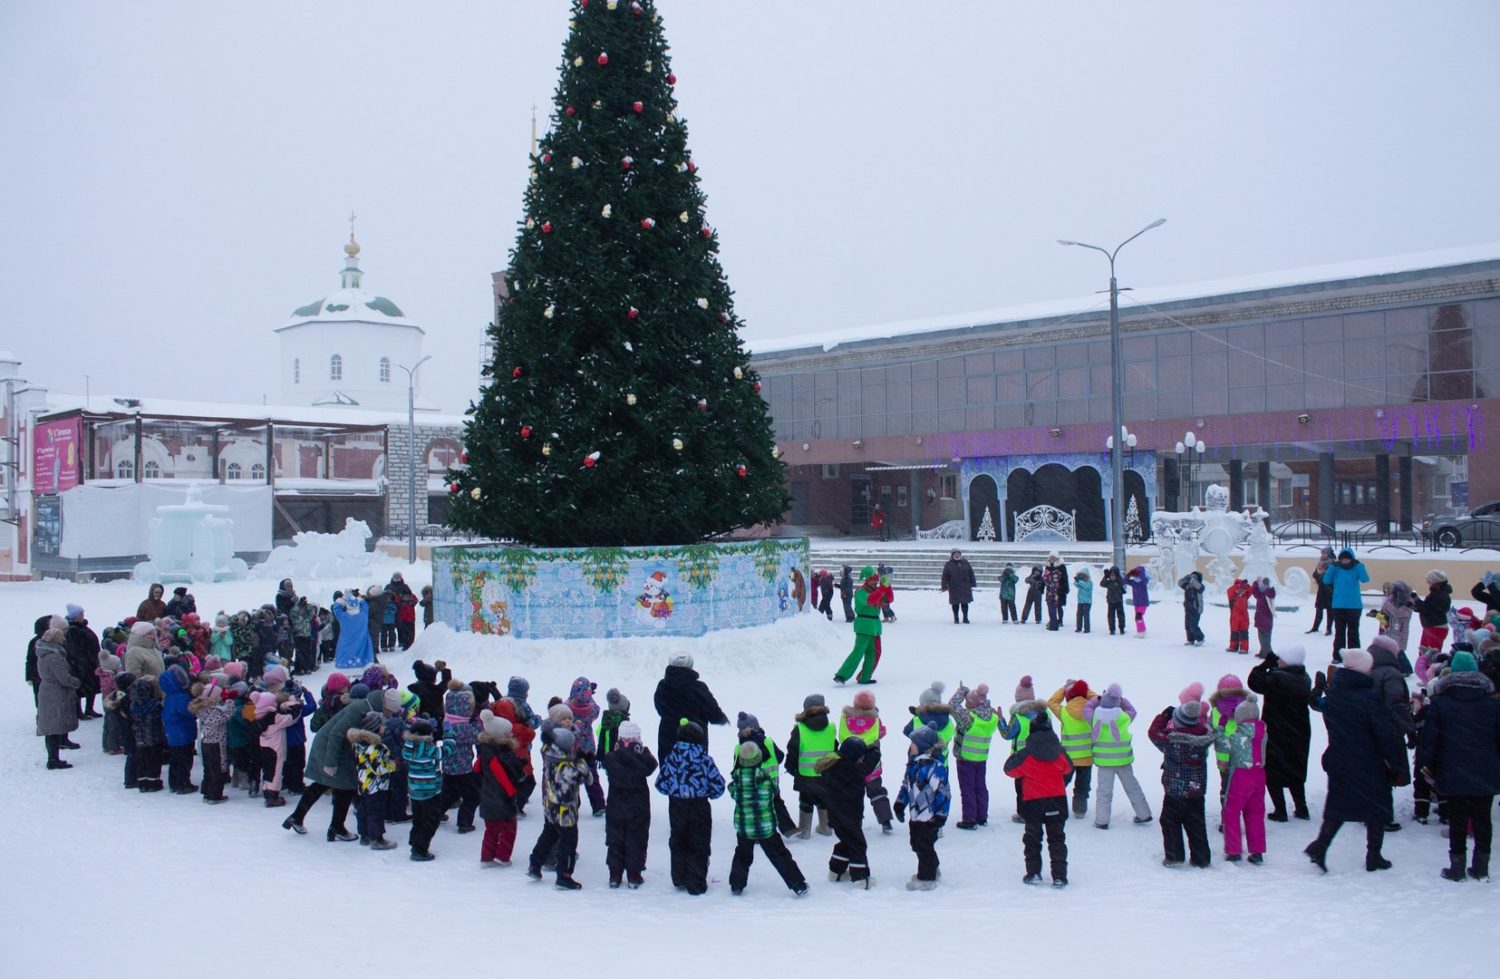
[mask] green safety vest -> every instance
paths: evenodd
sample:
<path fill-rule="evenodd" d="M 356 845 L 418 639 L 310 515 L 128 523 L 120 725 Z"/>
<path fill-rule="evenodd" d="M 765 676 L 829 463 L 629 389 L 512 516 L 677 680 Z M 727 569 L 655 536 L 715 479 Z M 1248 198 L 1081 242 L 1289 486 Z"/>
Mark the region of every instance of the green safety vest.
<path fill-rule="evenodd" d="M 875 746 L 879 740 L 880 723 L 878 719 L 870 728 L 863 732 L 856 734 L 847 726 L 846 719 L 841 713 L 839 722 L 838 735 L 840 741 L 853 737 L 857 737 L 869 747 Z"/>
<path fill-rule="evenodd" d="M 1013 752 L 1018 752 L 1026 748 L 1032 723 L 1032 719 L 1024 714 L 1018 712 L 1011 715 L 1018 725 L 1018 732 L 1013 741 Z"/>
<path fill-rule="evenodd" d="M 797 763 L 798 774 L 804 777 L 820 777 L 821 773 L 816 770 L 815 766 L 818 761 L 836 750 L 837 732 L 831 725 L 820 731 L 814 731 L 801 722 L 796 722 L 799 736 L 799 749 Z"/>
<path fill-rule="evenodd" d="M 1088 721 L 1081 718 L 1075 718 L 1064 704 L 1061 714 L 1061 745 L 1071 761 L 1076 765 L 1080 763 L 1091 763 L 1092 753 L 1092 728 Z"/>
<path fill-rule="evenodd" d="M 780 765 L 778 763 L 774 746 L 767 738 L 764 745 L 770 750 L 759 766 L 769 774 L 773 787 L 773 791 L 779 792 Z"/>
<path fill-rule="evenodd" d="M 957 733 L 956 725 L 951 715 L 946 715 L 946 720 L 942 726 L 934 729 L 939 738 L 939 757 L 946 762 L 948 754 L 949 746 Z M 922 723 L 919 718 L 916 723 Z"/>
<path fill-rule="evenodd" d="M 1097 735 L 1092 742 L 1092 756 L 1095 764 L 1104 767 L 1118 767 L 1131 764 L 1133 760 L 1132 738 L 1130 732 L 1130 716 L 1122 711 L 1112 724 L 1100 724 Z M 1118 728 L 1118 737 L 1113 734 L 1111 728 Z"/>
<path fill-rule="evenodd" d="M 991 740 L 998 727 L 1000 717 L 993 713 L 988 719 L 975 716 L 967 732 L 960 733 L 957 744 L 958 758 L 976 763 L 986 761 L 989 753 Z"/>
<path fill-rule="evenodd" d="M 1216 743 L 1215 752 L 1217 763 L 1220 768 L 1228 767 L 1230 753 L 1227 746 L 1221 750 Z M 1221 720 L 1225 718 L 1216 707 L 1211 708 L 1210 731 L 1219 729 Z M 1237 722 L 1231 715 L 1222 728 L 1227 737 L 1232 737 L 1237 729 Z"/>

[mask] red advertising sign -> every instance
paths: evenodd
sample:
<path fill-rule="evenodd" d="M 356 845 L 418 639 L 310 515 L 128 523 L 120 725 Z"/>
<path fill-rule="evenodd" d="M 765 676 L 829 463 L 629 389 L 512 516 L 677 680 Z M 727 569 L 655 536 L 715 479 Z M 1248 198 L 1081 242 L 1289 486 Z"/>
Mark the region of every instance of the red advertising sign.
<path fill-rule="evenodd" d="M 63 492 L 79 485 L 82 423 L 80 417 L 65 420 L 37 423 L 34 430 L 33 451 L 32 486 L 34 493 L 43 495 Z"/>

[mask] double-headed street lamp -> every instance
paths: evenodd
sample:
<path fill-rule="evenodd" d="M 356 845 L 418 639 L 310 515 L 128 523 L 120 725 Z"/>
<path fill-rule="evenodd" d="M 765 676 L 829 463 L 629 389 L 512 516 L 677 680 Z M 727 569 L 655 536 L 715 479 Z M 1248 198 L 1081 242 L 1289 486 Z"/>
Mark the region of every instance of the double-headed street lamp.
<path fill-rule="evenodd" d="M 409 449 L 408 508 L 409 539 L 408 564 L 414 564 L 417 556 L 416 502 L 416 461 L 417 457 L 414 412 L 414 400 L 415 376 L 420 367 L 431 359 L 431 355 L 425 355 L 414 366 L 397 365 L 408 374 L 408 427 Z"/>
<path fill-rule="evenodd" d="M 1158 218 L 1110 250 L 1094 245 L 1071 240 L 1058 239 L 1060 245 L 1082 247 L 1100 252 L 1108 259 L 1110 270 L 1109 287 L 1111 358 L 1112 365 L 1111 384 L 1111 431 L 1117 433 L 1123 430 L 1123 369 L 1118 311 L 1118 287 L 1115 269 L 1116 256 L 1124 246 L 1146 232 L 1165 223 L 1166 218 Z M 1112 478 L 1114 487 L 1111 504 L 1111 530 L 1114 566 L 1123 569 L 1125 565 L 1124 514 L 1123 448 L 1122 439 L 1113 439 L 1110 449 Z"/>
<path fill-rule="evenodd" d="M 1193 474 L 1195 465 L 1201 465 L 1203 456 L 1206 451 L 1206 445 L 1191 429 L 1184 433 L 1183 439 L 1175 444 L 1175 452 L 1178 457 L 1179 468 L 1187 473 L 1187 509 L 1191 509 L 1193 502 Z"/>

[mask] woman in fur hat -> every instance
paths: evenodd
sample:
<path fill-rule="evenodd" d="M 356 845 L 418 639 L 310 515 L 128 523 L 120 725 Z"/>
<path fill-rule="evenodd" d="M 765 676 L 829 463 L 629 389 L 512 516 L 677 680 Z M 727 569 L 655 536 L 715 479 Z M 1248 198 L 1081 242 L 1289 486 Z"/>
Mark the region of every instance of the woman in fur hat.
<path fill-rule="evenodd" d="M 60 758 L 60 751 L 69 734 L 79 727 L 79 681 L 70 668 L 66 648 L 66 621 L 54 615 L 36 644 L 38 683 L 36 721 L 37 735 L 43 738 L 46 749 L 48 769 L 67 769 L 73 766 Z"/>

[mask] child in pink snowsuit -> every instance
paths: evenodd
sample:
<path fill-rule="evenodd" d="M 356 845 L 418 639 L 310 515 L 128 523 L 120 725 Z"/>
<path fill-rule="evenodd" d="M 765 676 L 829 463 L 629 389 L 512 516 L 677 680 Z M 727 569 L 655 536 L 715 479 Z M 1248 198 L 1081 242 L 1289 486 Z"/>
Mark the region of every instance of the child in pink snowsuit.
<path fill-rule="evenodd" d="M 287 751 L 287 728 L 300 718 L 301 706 L 300 701 L 289 701 L 285 704 L 279 704 L 276 695 L 268 691 L 262 691 L 251 695 L 257 726 L 260 730 L 259 739 L 263 773 L 262 794 L 266 808 L 277 807 L 285 804 L 280 792 Z M 289 708 L 296 713 L 288 713 Z"/>
<path fill-rule="evenodd" d="M 1149 604 L 1148 587 L 1150 578 L 1144 566 L 1137 566 L 1130 571 L 1124 579 L 1131 591 L 1131 601 L 1134 611 L 1135 630 L 1138 638 L 1144 638 L 1146 633 L 1145 616 Z"/>
<path fill-rule="evenodd" d="M 1248 846 L 1250 864 L 1261 864 L 1266 848 L 1265 816 L 1266 776 L 1264 752 L 1266 729 L 1260 718 L 1255 695 L 1248 695 L 1234 710 L 1234 731 L 1227 733 L 1221 729 L 1216 735 L 1216 749 L 1229 752 L 1227 769 L 1228 788 L 1223 811 L 1225 855 L 1228 862 L 1238 862 L 1241 858 L 1241 822 L 1243 818 L 1245 842 Z"/>

